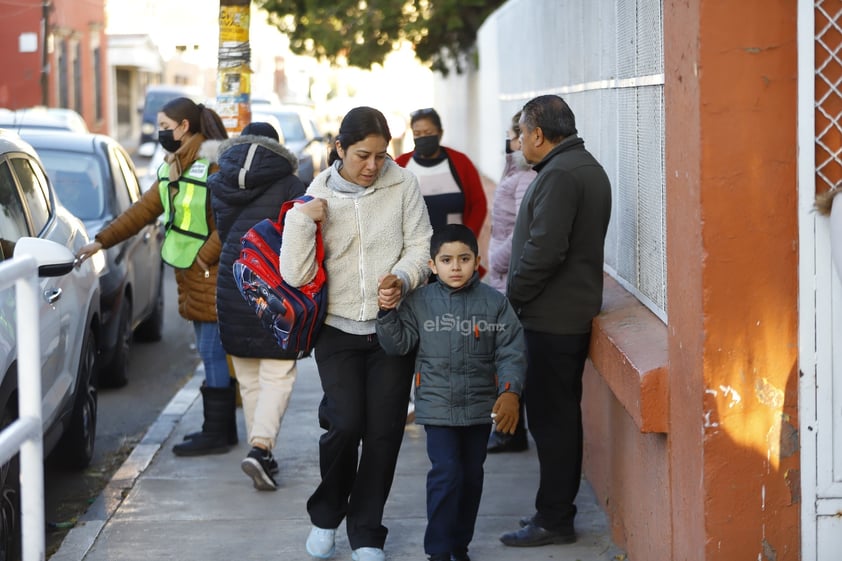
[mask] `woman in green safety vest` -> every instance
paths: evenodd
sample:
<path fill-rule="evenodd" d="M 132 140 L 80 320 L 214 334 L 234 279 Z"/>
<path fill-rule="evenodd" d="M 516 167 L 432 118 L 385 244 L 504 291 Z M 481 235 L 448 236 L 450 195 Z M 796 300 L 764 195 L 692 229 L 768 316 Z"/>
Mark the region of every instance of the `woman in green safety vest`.
<path fill-rule="evenodd" d="M 221 344 L 216 315 L 216 279 L 221 246 L 214 222 L 206 178 L 216 171 L 216 154 L 219 142 L 228 137 L 224 124 L 216 112 L 185 97 L 170 100 L 158 113 L 159 141 L 168 154 L 158 171 L 158 186 L 145 192 L 141 199 L 114 220 L 96 236 L 94 241 L 81 248 L 77 257 L 83 260 L 102 248 L 108 248 L 129 238 L 163 215 L 166 233 L 162 251 L 162 259 L 174 268 L 178 291 L 179 314 L 194 324 L 198 352 L 204 364 L 205 382 L 201 388 L 204 410 L 204 422 L 201 431 L 191 434 L 173 448 L 175 455 L 190 456 L 226 452 L 238 442 L 235 417 L 236 395 L 225 352 Z"/>

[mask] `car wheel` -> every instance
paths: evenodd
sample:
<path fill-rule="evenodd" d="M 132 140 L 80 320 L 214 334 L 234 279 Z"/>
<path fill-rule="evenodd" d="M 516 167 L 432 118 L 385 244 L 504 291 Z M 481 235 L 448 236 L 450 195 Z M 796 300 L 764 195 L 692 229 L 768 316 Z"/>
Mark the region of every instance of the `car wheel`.
<path fill-rule="evenodd" d="M 77 380 L 78 386 L 70 421 L 69 427 L 62 437 L 56 449 L 57 460 L 68 467 L 80 469 L 88 466 L 93 456 L 94 445 L 96 433 L 97 405 L 97 395 L 95 371 L 96 349 L 96 343 L 93 333 L 89 330 L 84 340 Z"/>
<path fill-rule="evenodd" d="M 127 377 L 129 356 L 133 339 L 133 334 L 131 326 L 132 314 L 132 307 L 130 299 L 126 296 L 123 300 L 117 325 L 118 332 L 116 348 L 109 363 L 101 367 L 99 381 L 102 387 L 116 388 L 125 386 L 128 381 Z"/>
<path fill-rule="evenodd" d="M 148 342 L 160 341 L 163 334 L 164 312 L 164 301 L 163 280 L 164 272 L 162 268 L 159 278 L 157 294 L 154 309 L 151 315 L 138 326 L 134 333 L 136 338 L 141 341 Z"/>
<path fill-rule="evenodd" d="M 15 455 L 10 461 L 0 467 L 0 561 L 10 561 L 18 559 L 21 545 L 20 538 L 20 523 L 21 519 L 20 506 L 20 472 L 19 455 Z M 7 409 L 2 416 L 2 428 L 8 427 L 16 418 L 12 411 Z"/>

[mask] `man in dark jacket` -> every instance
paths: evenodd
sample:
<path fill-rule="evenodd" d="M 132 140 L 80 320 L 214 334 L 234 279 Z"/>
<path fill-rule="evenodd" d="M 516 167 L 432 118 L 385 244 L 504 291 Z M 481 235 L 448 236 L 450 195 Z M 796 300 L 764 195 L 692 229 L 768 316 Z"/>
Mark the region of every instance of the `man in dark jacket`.
<path fill-rule="evenodd" d="M 249 443 L 253 447 L 241 464 L 243 471 L 252 478 L 254 486 L 260 490 L 275 490 L 277 486 L 273 476 L 277 471 L 277 464 L 272 453 L 296 376 L 295 354 L 287 354 L 275 341 L 271 333 L 263 327 L 254 311 L 241 296 L 231 269 L 242 248 L 240 239 L 250 228 L 263 219 L 277 219 L 283 202 L 304 195 L 305 185 L 294 175 L 298 162 L 296 156 L 278 142 L 280 136 L 269 123 L 256 122 L 246 126 L 240 136 L 223 142 L 219 147 L 219 172 L 209 178 L 215 220 L 222 244 L 216 299 L 222 345 L 231 357 L 240 388 Z"/>
<path fill-rule="evenodd" d="M 528 364 L 524 397 L 529 430 L 536 443 L 540 465 L 540 480 L 535 502 L 536 514 L 521 520 L 521 529 L 501 536 L 501 541 L 508 546 L 533 546 L 575 542 L 574 520 L 576 512 L 574 501 L 580 485 L 583 435 L 581 415 L 582 375 L 589 348 L 592 319 L 599 313 L 602 302 L 604 242 L 609 222 L 611 206 L 611 189 L 608 177 L 599 162 L 585 149 L 583 140 L 577 136 L 574 113 L 561 97 L 545 95 L 532 99 L 523 108 L 520 122 L 523 154 L 538 173 L 525 194 L 516 219 L 507 285 L 507 295 L 524 327 Z"/>

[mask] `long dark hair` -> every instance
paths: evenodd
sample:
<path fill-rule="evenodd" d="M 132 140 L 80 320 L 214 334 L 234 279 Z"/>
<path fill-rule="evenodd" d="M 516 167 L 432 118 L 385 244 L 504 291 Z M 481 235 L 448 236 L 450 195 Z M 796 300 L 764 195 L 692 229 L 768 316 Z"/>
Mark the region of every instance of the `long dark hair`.
<path fill-rule="evenodd" d="M 376 135 L 383 136 L 388 144 L 391 140 L 391 134 L 385 116 L 378 110 L 371 107 L 362 106 L 351 109 L 342 120 L 338 134 L 336 138 L 343 150 L 346 150 L 352 145 L 364 139 L 370 135 Z M 329 155 L 329 165 L 340 159 L 335 144 Z"/>
<path fill-rule="evenodd" d="M 161 110 L 168 117 L 179 123 L 186 119 L 189 124 L 189 130 L 193 133 L 200 133 L 207 139 L 223 140 L 228 138 L 228 134 L 220 116 L 213 110 L 186 97 L 178 97 L 165 104 Z"/>

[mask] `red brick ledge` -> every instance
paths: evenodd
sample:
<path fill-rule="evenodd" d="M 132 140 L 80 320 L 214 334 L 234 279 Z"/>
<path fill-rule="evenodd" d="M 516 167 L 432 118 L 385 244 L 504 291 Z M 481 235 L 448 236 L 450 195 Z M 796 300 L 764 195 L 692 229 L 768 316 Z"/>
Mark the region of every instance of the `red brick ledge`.
<path fill-rule="evenodd" d="M 668 335 L 666 325 L 612 278 L 605 275 L 602 312 L 594 319 L 590 353 L 590 359 L 599 373 L 642 432 L 666 433 L 668 425 Z"/>

